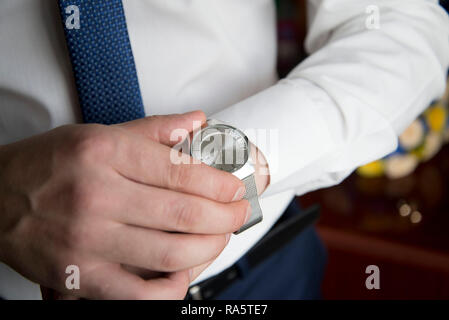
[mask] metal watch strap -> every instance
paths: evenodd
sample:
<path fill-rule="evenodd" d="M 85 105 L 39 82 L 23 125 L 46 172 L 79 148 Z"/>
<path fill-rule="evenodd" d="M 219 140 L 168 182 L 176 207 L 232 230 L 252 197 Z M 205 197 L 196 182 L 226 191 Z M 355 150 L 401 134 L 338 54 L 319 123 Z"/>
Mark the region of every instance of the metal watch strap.
<path fill-rule="evenodd" d="M 262 221 L 263 217 L 261 209 L 259 203 L 258 199 L 258 195 L 255 181 L 254 174 L 250 175 L 242 180 L 244 183 L 246 188 L 246 192 L 244 198 L 250 202 L 251 210 L 251 216 L 248 222 L 240 229 L 233 234 L 238 234 L 246 230 L 256 224 Z"/>

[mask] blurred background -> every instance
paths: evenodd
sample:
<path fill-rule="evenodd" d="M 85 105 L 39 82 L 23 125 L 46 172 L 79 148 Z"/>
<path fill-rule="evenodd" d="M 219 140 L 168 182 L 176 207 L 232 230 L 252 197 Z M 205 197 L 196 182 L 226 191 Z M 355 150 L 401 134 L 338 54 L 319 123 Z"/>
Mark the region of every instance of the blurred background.
<path fill-rule="evenodd" d="M 297 199 L 304 208 L 319 202 L 322 209 L 322 216 L 318 224 L 318 230 L 328 249 L 329 256 L 323 291 L 324 299 L 449 299 L 449 84 L 445 96 L 431 104 L 427 110 L 400 136 L 398 149 L 390 155 L 360 168 L 339 186 L 312 192 Z M 283 77 L 306 56 L 303 45 L 307 30 L 306 0 L 278 0 L 279 75 Z M 368 290 L 365 286 L 365 268 L 370 265 L 377 265 L 380 270 L 380 290 Z M 448 9 L 449 0 L 442 0 L 441 5 Z"/>

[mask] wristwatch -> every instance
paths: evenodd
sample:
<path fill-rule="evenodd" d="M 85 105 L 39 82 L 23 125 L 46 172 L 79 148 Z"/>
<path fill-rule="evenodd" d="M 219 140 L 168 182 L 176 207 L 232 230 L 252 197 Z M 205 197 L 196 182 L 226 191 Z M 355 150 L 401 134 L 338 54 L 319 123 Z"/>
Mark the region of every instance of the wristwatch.
<path fill-rule="evenodd" d="M 263 217 L 259 203 L 254 174 L 255 172 L 255 167 L 250 155 L 250 144 L 246 135 L 238 129 L 221 121 L 213 119 L 208 119 L 206 125 L 194 134 L 190 147 L 190 155 L 194 158 L 214 168 L 231 173 L 244 182 L 246 188 L 246 192 L 243 198 L 249 201 L 251 208 L 251 216 L 248 222 L 234 233 L 238 234 L 244 231 L 262 221 Z"/>

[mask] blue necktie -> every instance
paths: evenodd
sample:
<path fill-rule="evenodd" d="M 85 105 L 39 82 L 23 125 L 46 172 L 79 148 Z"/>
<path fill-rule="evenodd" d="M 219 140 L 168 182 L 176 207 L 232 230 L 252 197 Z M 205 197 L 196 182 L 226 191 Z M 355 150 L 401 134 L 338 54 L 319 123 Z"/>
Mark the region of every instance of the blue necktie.
<path fill-rule="evenodd" d="M 145 116 L 135 64 L 130 43 L 122 1 L 118 0 L 58 0 L 64 26 L 67 43 L 75 78 L 79 99 L 85 123 L 115 124 L 134 120 Z"/>

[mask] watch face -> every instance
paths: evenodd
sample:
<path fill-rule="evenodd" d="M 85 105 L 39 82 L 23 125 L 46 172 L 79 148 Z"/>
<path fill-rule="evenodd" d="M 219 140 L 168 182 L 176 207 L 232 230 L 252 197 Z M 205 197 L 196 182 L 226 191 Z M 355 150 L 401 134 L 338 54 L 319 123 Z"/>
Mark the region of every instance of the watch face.
<path fill-rule="evenodd" d="M 196 133 L 192 140 L 191 149 L 191 155 L 204 163 L 217 169 L 232 173 L 244 166 L 248 159 L 249 155 L 249 146 L 247 137 L 239 130 L 231 126 L 220 124 L 215 125 L 211 125 Z"/>

